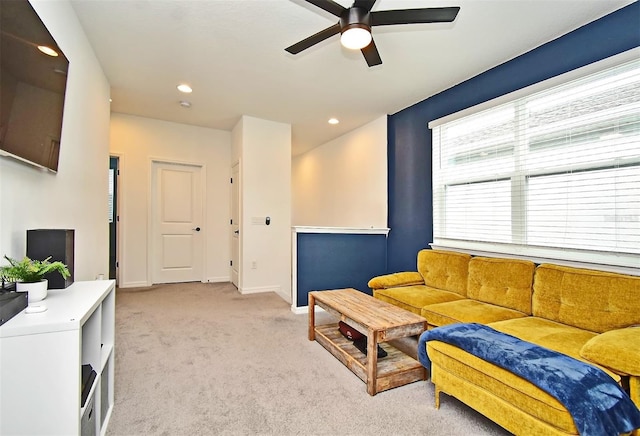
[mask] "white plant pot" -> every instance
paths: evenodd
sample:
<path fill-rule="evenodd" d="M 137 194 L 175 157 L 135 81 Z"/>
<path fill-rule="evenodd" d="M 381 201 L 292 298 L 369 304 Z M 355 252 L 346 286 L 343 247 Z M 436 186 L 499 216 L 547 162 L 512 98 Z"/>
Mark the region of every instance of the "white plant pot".
<path fill-rule="evenodd" d="M 28 292 L 28 303 L 38 302 L 46 298 L 47 294 L 48 286 L 48 279 L 44 279 L 39 282 L 31 283 L 16 282 L 16 290 L 19 292 Z"/>

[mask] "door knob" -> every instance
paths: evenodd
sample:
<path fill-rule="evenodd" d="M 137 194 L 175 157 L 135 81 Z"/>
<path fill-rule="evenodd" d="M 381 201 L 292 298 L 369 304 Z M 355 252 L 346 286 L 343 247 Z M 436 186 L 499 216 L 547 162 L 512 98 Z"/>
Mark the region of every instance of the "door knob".
<path fill-rule="evenodd" d="M 197 228 L 191 229 L 197 231 L 198 232 L 202 229 L 199 227 L 195 227 Z"/>
<path fill-rule="evenodd" d="M 233 232 L 236 234 L 239 234 L 239 230 L 237 230 Z"/>

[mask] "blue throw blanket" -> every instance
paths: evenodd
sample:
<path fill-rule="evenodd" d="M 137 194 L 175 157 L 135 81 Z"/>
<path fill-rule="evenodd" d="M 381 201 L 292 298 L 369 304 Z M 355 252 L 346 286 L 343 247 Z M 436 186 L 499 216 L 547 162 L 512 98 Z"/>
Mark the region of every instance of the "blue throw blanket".
<path fill-rule="evenodd" d="M 485 325 L 464 323 L 445 326 L 426 331 L 420 337 L 418 348 L 418 357 L 423 366 L 430 370 L 431 363 L 426 352 L 426 342 L 432 340 L 444 342 L 455 346 L 482 359 L 505 369 L 527 380 L 553 396 L 565 406 L 572 416 L 575 424 L 581 435 L 586 436 L 618 435 L 640 427 L 640 411 L 630 398 L 610 376 L 600 369 L 563 354 L 497 331 Z"/>

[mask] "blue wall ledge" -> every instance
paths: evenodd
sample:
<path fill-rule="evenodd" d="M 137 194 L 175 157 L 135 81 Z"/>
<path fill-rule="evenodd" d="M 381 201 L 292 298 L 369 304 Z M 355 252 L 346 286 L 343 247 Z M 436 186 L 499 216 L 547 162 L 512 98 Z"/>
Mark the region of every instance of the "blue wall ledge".
<path fill-rule="evenodd" d="M 299 311 L 308 306 L 308 292 L 312 291 L 348 288 L 354 288 L 371 295 L 371 291 L 367 285 L 368 281 L 375 276 L 385 274 L 387 267 L 387 239 L 388 229 L 333 228 L 327 227 L 294 227 L 292 241 L 293 245 L 292 250 L 293 269 L 292 282 L 293 293 L 292 310 Z"/>

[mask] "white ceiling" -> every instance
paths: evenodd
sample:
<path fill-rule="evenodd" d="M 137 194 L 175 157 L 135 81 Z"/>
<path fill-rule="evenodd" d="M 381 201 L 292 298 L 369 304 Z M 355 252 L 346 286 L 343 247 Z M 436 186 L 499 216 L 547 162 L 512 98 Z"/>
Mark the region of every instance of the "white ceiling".
<path fill-rule="evenodd" d="M 216 129 L 231 130 L 242 114 L 292 124 L 293 155 L 307 151 L 386 114 L 392 114 L 635 1 L 633 0 L 378 0 L 373 10 L 452 6 L 461 6 L 460 13 L 454 23 L 418 24 L 374 27 L 372 32 L 384 64 L 369 69 L 361 53 L 342 48 L 337 35 L 295 56 L 285 52 L 284 48 L 338 22 L 337 18 L 302 0 L 70 0 L 111 85 L 112 111 Z M 176 85 L 183 82 L 190 84 L 195 91 L 189 95 L 178 93 Z M 180 106 L 179 101 L 185 99 L 193 104 L 188 110 Z M 340 124 L 333 126 L 326 122 L 331 117 L 340 118 Z M 353 0 L 335 0 L 347 8 Z"/>

